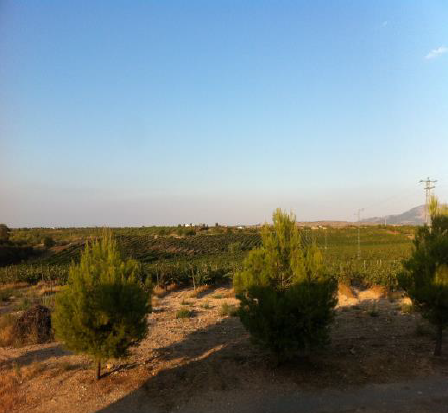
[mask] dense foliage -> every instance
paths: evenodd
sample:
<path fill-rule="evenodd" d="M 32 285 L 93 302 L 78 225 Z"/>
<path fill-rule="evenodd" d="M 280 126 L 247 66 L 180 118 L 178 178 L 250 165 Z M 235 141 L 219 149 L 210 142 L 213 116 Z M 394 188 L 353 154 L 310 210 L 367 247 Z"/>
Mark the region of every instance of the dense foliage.
<path fill-rule="evenodd" d="M 56 336 L 66 347 L 75 352 L 89 355 L 97 362 L 97 378 L 100 378 L 100 366 L 101 360 L 126 356 L 129 348 L 137 343 L 146 335 L 147 329 L 146 315 L 150 310 L 150 295 L 141 285 L 138 280 L 139 266 L 135 260 L 122 260 L 115 241 L 110 234 L 105 234 L 103 238 L 86 245 L 79 264 L 73 264 L 70 269 L 67 289 L 56 296 L 56 304 L 53 320 Z"/>
<path fill-rule="evenodd" d="M 280 361 L 301 350 L 308 354 L 311 349 L 326 344 L 328 340 L 328 328 L 334 317 L 336 281 L 325 275 L 321 252 L 314 244 L 305 244 L 301 237 L 293 215 L 289 215 L 278 209 L 273 215 L 273 226 L 264 228 L 262 235 L 262 246 L 250 252 L 243 264 L 243 269 L 234 276 L 234 287 L 241 302 L 239 315 L 243 324 L 250 333 L 254 341 L 272 351 Z"/>
<path fill-rule="evenodd" d="M 445 210 L 442 214 L 436 210 L 431 215 L 432 227 L 424 226 L 418 230 L 414 243 L 414 250 L 411 257 L 404 264 L 404 272 L 400 278 L 400 283 L 412 300 L 414 305 L 436 328 L 436 340 L 435 355 L 441 355 L 443 330 L 448 326 L 448 215 Z"/>

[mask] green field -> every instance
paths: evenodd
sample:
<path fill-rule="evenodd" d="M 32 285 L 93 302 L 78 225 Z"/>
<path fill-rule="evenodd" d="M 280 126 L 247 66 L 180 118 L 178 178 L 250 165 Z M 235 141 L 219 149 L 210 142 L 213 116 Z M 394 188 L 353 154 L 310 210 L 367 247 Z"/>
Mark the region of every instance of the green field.
<path fill-rule="evenodd" d="M 192 282 L 193 277 L 197 283 L 208 283 L 231 278 L 234 272 L 239 268 L 248 251 L 261 244 L 260 230 L 256 228 L 241 229 L 220 227 L 204 227 L 188 229 L 188 236 L 185 228 L 171 227 L 116 228 L 112 230 L 119 243 L 123 255 L 138 260 L 142 265 L 143 277 L 150 276 L 159 284 Z M 363 282 L 367 284 L 382 284 L 392 288 L 396 287 L 396 277 L 401 269 L 401 261 L 410 254 L 415 227 L 380 227 L 368 226 L 359 228 L 360 238 L 360 257 L 358 257 L 358 227 L 332 228 L 303 228 L 301 232 L 304 243 L 315 242 L 322 251 L 328 272 L 341 280 L 348 282 Z M 78 261 L 86 242 L 101 235 L 102 228 L 74 228 L 52 229 L 16 229 L 12 231 L 10 241 L 25 248 L 33 247 L 33 254 L 27 259 L 18 264 L 0 267 L 0 281 L 4 283 L 18 281 L 37 282 L 41 280 L 53 280 L 64 283 L 67 279 L 69 263 Z M 41 241 L 46 237 L 51 237 L 56 245 L 50 248 L 44 248 Z"/>

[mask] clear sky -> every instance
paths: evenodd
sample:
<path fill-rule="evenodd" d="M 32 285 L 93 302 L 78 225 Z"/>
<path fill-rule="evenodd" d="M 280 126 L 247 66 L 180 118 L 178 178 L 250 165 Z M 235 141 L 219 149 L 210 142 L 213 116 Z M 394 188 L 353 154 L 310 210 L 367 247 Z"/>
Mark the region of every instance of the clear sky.
<path fill-rule="evenodd" d="M 448 1 L 209 1 L 0 1 L 0 221 L 12 226 L 127 225 L 175 224 L 185 222 L 256 223 L 268 220 L 276 206 L 295 211 L 299 220 L 333 219 L 352 220 L 356 209 L 365 207 L 364 217 L 400 212 L 423 203 L 425 194 L 417 181 L 428 176 L 439 180 L 436 194 L 448 201 Z"/>

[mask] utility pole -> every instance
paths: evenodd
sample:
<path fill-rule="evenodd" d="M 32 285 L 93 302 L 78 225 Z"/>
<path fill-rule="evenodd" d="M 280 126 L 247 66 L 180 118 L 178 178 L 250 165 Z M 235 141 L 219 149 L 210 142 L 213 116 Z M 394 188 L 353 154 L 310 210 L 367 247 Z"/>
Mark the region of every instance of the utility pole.
<path fill-rule="evenodd" d="M 357 216 L 358 228 L 357 239 L 358 245 L 357 254 L 359 260 L 361 258 L 361 254 L 360 235 L 360 224 L 361 212 L 364 211 L 364 208 L 358 209 L 355 215 Z"/>
<path fill-rule="evenodd" d="M 419 183 L 424 183 L 425 185 L 424 189 L 426 197 L 425 198 L 425 222 L 428 226 L 430 224 L 429 203 L 430 205 L 431 195 L 431 190 L 435 188 L 434 184 L 438 181 L 436 180 L 431 180 L 429 177 L 425 180 L 420 180 Z"/>

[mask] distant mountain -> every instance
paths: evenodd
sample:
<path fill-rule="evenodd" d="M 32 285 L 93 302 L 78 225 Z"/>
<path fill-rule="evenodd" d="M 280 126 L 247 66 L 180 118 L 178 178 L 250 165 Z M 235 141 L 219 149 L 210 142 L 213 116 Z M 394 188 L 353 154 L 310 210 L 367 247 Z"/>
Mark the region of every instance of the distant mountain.
<path fill-rule="evenodd" d="M 360 222 L 371 223 L 384 224 L 385 220 L 387 224 L 392 225 L 423 225 L 425 221 L 425 207 L 426 206 L 422 205 L 411 209 L 401 214 L 393 215 L 389 215 L 381 217 L 376 217 L 364 219 Z"/>

